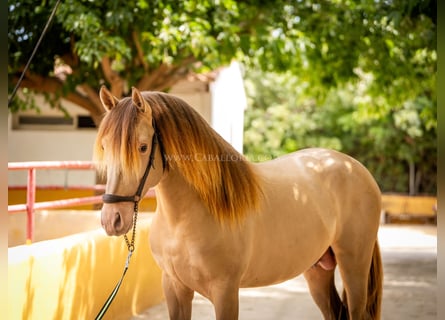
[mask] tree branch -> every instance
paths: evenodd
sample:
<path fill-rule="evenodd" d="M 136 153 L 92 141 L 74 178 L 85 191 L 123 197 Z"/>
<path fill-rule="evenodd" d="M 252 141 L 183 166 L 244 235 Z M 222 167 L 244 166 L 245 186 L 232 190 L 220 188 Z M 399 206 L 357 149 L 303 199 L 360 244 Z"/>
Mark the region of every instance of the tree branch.
<path fill-rule="evenodd" d="M 83 90 L 88 97 L 96 107 L 97 110 L 98 108 L 100 113 L 106 112 L 105 111 L 105 110 L 99 97 L 98 91 L 91 87 L 90 85 L 86 84 L 82 84 L 78 86 L 82 90 Z"/>
<path fill-rule="evenodd" d="M 164 63 L 150 73 L 146 72 L 143 76 L 138 83 L 138 88 L 141 90 L 157 90 L 162 91 L 169 88 L 178 81 L 184 78 L 188 75 L 189 71 L 188 70 L 190 65 L 197 61 L 194 56 L 190 56 L 185 58 L 177 65 L 169 65 Z"/>
<path fill-rule="evenodd" d="M 132 35 L 133 42 L 136 48 L 137 54 L 137 56 L 142 65 L 146 73 L 148 71 L 149 67 L 144 58 L 144 56 L 142 48 L 139 39 L 138 34 L 135 30 L 134 32 L 133 30 Z"/>
<path fill-rule="evenodd" d="M 81 85 L 80 87 L 85 93 L 80 92 L 79 90 L 71 91 L 65 95 L 61 96 L 64 99 L 71 102 L 88 111 L 96 124 L 97 126 L 100 122 L 104 111 L 97 92 L 87 85 Z M 62 93 L 63 83 L 60 79 L 53 77 L 45 77 L 35 74 L 27 73 L 20 86 L 27 88 L 43 93 L 54 94 Z"/>
<path fill-rule="evenodd" d="M 123 79 L 119 76 L 119 74 L 112 70 L 110 58 L 106 56 L 102 58 L 101 64 L 102 68 L 105 78 L 110 84 L 111 88 L 110 89 L 111 93 L 118 98 L 121 98 L 123 94 L 124 88 L 124 83 Z"/>
<path fill-rule="evenodd" d="M 150 73 L 148 72 L 144 73 L 144 74 L 138 83 L 137 86 L 140 90 L 153 90 L 153 84 L 156 80 L 157 78 L 162 77 L 167 68 L 168 70 L 169 66 L 163 63 L 157 68 L 151 72 Z"/>

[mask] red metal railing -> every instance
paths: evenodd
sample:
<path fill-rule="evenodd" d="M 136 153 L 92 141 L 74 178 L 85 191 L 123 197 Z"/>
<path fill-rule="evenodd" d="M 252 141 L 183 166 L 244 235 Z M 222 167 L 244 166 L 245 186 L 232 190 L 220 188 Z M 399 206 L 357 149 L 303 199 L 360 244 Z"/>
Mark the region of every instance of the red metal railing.
<path fill-rule="evenodd" d="M 8 170 L 28 170 L 26 191 L 27 189 L 26 204 L 8 205 L 8 213 L 13 214 L 26 211 L 27 215 L 27 243 L 31 243 L 33 239 L 34 227 L 34 214 L 35 210 L 62 208 L 62 207 L 77 206 L 101 203 L 103 199 L 101 195 L 86 197 L 40 202 L 35 202 L 37 189 L 63 189 L 59 186 L 55 186 L 37 187 L 36 182 L 36 170 L 59 169 L 90 170 L 94 170 L 94 164 L 90 161 L 35 161 L 31 162 L 12 162 L 8 163 Z M 80 186 L 74 187 L 75 189 L 94 190 L 104 191 L 104 185 L 95 185 L 93 186 Z M 25 189 L 25 186 L 12 186 L 8 189 Z M 151 189 L 145 196 L 154 197 L 154 193 Z"/>

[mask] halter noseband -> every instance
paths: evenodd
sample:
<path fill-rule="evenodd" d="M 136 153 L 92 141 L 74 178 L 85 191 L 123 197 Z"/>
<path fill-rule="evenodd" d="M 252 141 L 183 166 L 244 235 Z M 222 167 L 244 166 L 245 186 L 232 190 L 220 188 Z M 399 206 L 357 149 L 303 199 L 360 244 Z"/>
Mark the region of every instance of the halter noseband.
<path fill-rule="evenodd" d="M 141 199 L 143 189 L 147 178 L 152 167 L 154 168 L 154 160 L 156 148 L 158 143 L 158 139 L 156 129 L 154 125 L 154 120 L 153 122 L 154 134 L 152 140 L 152 145 L 148 163 L 144 173 L 141 179 L 138 187 L 136 192 L 134 196 L 123 196 L 111 194 L 104 194 L 102 197 L 103 202 L 106 203 L 132 202 L 134 202 L 135 206 L 135 211 L 137 212 L 138 203 Z"/>

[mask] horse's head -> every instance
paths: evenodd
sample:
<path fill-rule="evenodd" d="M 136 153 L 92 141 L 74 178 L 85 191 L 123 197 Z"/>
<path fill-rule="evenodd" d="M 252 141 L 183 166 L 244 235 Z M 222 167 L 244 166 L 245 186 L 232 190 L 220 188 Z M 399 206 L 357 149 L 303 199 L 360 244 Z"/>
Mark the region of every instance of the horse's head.
<path fill-rule="evenodd" d="M 145 195 L 149 188 L 157 184 L 161 178 L 163 171 L 161 154 L 159 148 L 155 148 L 157 139 L 153 121 L 151 107 L 138 90 L 133 87 L 131 98 L 124 98 L 119 100 L 110 93 L 106 88 L 102 87 L 100 91 L 100 98 L 103 105 L 106 110 L 106 114 L 99 128 L 95 144 L 94 157 L 99 172 L 106 176 L 106 185 L 103 205 L 101 215 L 101 223 L 108 235 L 123 235 L 132 227 L 135 202 Z"/>

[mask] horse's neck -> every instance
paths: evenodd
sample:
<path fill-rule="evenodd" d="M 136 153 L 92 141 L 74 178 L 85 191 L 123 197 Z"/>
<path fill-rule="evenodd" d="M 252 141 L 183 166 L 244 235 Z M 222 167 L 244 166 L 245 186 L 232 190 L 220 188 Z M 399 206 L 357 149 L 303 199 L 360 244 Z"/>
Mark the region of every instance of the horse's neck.
<path fill-rule="evenodd" d="M 202 215 L 206 210 L 196 191 L 186 182 L 181 174 L 174 169 L 170 169 L 161 180 L 159 184 L 156 186 L 157 208 L 157 213 L 171 225 L 174 227 L 184 223 L 186 221 L 192 221 L 195 216 Z"/>

